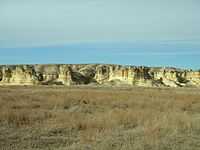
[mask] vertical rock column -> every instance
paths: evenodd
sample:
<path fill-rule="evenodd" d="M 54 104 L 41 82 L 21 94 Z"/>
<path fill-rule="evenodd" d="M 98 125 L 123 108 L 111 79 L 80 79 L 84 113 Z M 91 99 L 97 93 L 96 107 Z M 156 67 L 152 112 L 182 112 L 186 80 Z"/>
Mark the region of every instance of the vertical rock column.
<path fill-rule="evenodd" d="M 108 81 L 110 77 L 110 73 L 109 69 L 111 69 L 107 66 L 97 66 L 96 71 L 95 79 L 98 83 L 102 84 L 103 82 Z"/>
<path fill-rule="evenodd" d="M 3 66 L 2 73 L 3 73 L 2 82 L 4 84 L 10 83 L 10 80 L 12 76 L 12 72 L 10 68 L 4 67 Z"/>
<path fill-rule="evenodd" d="M 11 80 L 13 84 L 17 84 L 21 85 L 19 84 L 28 85 L 32 85 L 33 83 L 32 74 L 33 73 L 29 71 L 29 69 L 23 66 L 17 66 L 13 72 Z"/>
<path fill-rule="evenodd" d="M 70 67 L 66 65 L 61 65 L 59 69 L 58 81 L 62 82 L 64 85 L 71 85 L 72 83 L 72 72 Z"/>
<path fill-rule="evenodd" d="M 133 68 L 129 67 L 128 70 L 128 83 L 132 85 L 134 84 L 133 81 L 134 83 L 135 74 L 133 70 Z"/>
<path fill-rule="evenodd" d="M 191 84 L 192 83 L 194 85 L 200 86 L 200 71 L 188 71 L 186 74 L 186 80 L 189 80 Z"/>

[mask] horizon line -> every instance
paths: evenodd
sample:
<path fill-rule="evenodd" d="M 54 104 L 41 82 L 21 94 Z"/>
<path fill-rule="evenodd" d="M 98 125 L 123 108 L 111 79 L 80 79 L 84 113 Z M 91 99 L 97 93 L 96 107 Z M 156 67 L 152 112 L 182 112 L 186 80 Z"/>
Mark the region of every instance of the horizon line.
<path fill-rule="evenodd" d="M 166 66 L 162 65 L 164 66 L 148 65 L 139 65 L 129 64 L 125 64 L 109 63 L 26 63 L 10 64 L 2 64 L 1 62 L 0 67 L 3 66 L 17 66 L 30 65 L 34 66 L 35 65 L 114 65 L 132 67 L 140 67 L 155 68 L 170 68 L 183 70 L 187 70 L 198 71 L 200 72 L 200 68 L 196 69 L 189 68 L 185 67 L 171 66 Z"/>

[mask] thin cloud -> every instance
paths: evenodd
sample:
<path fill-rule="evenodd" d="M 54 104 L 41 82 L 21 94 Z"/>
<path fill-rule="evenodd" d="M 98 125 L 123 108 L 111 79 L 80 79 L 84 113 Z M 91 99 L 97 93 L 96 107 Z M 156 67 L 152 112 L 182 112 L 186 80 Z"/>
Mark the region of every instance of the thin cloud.
<path fill-rule="evenodd" d="M 200 52 L 124 52 L 120 53 L 117 53 L 117 55 L 122 55 L 131 56 L 129 55 L 138 56 L 145 56 L 143 55 L 147 56 L 146 55 L 150 56 L 148 55 L 157 56 L 180 56 L 195 55 L 200 55 Z"/>

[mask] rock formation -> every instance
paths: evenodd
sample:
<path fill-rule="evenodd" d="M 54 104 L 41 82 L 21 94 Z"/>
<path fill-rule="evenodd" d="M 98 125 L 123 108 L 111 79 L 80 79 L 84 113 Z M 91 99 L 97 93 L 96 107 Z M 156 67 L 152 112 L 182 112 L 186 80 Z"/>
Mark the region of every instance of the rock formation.
<path fill-rule="evenodd" d="M 145 67 L 143 66 L 138 67 L 134 66 L 108 65 L 96 64 L 69 65 L 63 64 L 64 65 L 58 65 L 0 65 L 0 85 L 68 85 L 66 86 L 74 85 L 87 84 L 104 85 L 121 86 L 125 85 L 136 86 L 146 86 L 150 87 L 154 86 L 158 87 L 162 86 L 175 87 L 200 87 L 200 71 L 187 70 L 174 68 Z"/>

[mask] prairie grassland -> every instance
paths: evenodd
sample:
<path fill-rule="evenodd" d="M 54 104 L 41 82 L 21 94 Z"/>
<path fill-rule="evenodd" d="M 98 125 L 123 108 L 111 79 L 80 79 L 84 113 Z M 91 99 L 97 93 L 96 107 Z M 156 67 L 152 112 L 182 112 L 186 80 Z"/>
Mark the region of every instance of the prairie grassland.
<path fill-rule="evenodd" d="M 0 87 L 0 150 L 55 150 L 146 150 L 200 150 L 200 89 L 168 88 L 102 88 L 80 87 L 46 87 L 42 86 L 36 87 L 17 86 L 15 87 Z"/>

